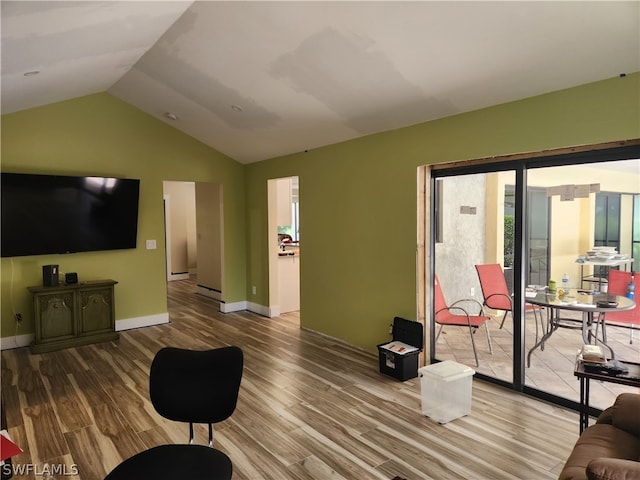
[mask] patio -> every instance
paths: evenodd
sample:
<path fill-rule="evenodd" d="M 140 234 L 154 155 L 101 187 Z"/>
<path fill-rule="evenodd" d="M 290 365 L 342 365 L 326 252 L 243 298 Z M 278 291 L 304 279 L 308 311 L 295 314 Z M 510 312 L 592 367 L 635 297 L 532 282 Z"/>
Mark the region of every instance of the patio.
<path fill-rule="evenodd" d="M 501 313 L 491 319 L 488 325 L 490 330 L 494 354 L 489 353 L 484 333 L 480 331 L 475 335 L 480 367 L 475 366 L 468 330 L 457 327 L 445 327 L 436 344 L 436 357 L 440 360 L 450 359 L 473 367 L 477 372 L 508 381 L 512 379 L 513 339 L 513 325 L 509 315 L 503 328 L 499 328 L 502 317 Z M 575 401 L 579 401 L 579 381 L 574 375 L 574 367 L 577 355 L 583 344 L 580 331 L 560 328 L 546 341 L 544 350 L 536 349 L 532 354 L 530 367 L 526 369 L 526 385 Z M 640 363 L 640 329 L 634 332 L 633 343 L 629 344 L 630 336 L 630 328 L 607 324 L 607 340 L 619 360 Z M 638 391 L 638 389 L 605 382 L 591 382 L 590 405 L 597 408 L 603 409 L 611 405 L 618 394 L 627 391 Z M 533 314 L 527 314 L 525 339 L 526 353 L 535 344 L 535 326 Z M 579 319 L 579 314 L 572 312 L 574 318 Z"/>
<path fill-rule="evenodd" d="M 606 278 L 612 270 L 637 271 L 640 254 L 640 230 L 638 220 L 640 209 L 639 174 L 640 160 L 636 158 L 618 161 L 584 162 L 579 156 L 574 162 L 538 167 L 534 160 L 526 161 L 526 176 L 521 180 L 514 165 L 508 165 L 495 171 L 482 165 L 459 173 L 433 170 L 435 207 L 431 213 L 435 217 L 436 233 L 428 232 L 433 243 L 433 264 L 425 256 L 420 278 L 430 279 L 436 273 L 448 304 L 471 298 L 483 303 L 485 293 L 479 281 L 478 266 L 500 265 L 504 274 L 508 292 L 512 292 L 513 279 L 522 269 L 524 285 L 546 285 L 553 279 L 560 287 L 561 279 L 566 278 L 570 289 L 600 288 L 594 278 Z M 451 359 L 473 367 L 480 373 L 509 383 L 513 381 L 513 356 L 514 330 L 510 315 L 501 330 L 502 313 L 497 311 L 488 323 L 494 353 L 490 355 L 484 331 L 474 335 L 480 364 L 476 367 L 468 329 L 448 327 L 438 339 L 435 357 L 440 360 Z M 560 327 L 544 344 L 544 349 L 533 350 L 530 367 L 524 367 L 525 386 L 575 402 L 579 401 L 580 382 L 574 375 L 575 359 L 583 344 L 581 331 Z M 607 321 L 607 340 L 619 360 L 640 363 L 640 331 L 636 332 L 634 343 L 629 344 L 629 323 L 617 327 Z M 606 382 L 591 382 L 590 405 L 600 409 L 608 407 L 619 393 L 633 389 Z M 525 359 L 536 340 L 534 315 L 527 312 L 523 337 Z M 419 300 L 424 303 L 424 318 L 430 318 L 431 307 L 426 295 Z M 582 313 L 564 310 L 561 317 L 580 320 Z M 420 292 L 429 292 L 429 279 Z M 522 195 L 516 195 L 517 185 L 522 186 Z M 469 306 L 469 313 L 477 314 L 477 308 Z M 517 219 L 521 227 L 516 235 Z M 497 298 L 490 291 L 489 298 Z"/>

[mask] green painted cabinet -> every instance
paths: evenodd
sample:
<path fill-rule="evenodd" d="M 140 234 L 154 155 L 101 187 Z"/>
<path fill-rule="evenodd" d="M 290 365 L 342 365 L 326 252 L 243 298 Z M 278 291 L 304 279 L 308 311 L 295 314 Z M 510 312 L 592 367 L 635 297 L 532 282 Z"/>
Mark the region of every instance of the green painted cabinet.
<path fill-rule="evenodd" d="M 88 344 L 117 339 L 119 335 L 115 330 L 114 291 L 114 285 L 118 283 L 113 280 L 99 280 L 89 282 L 51 287 L 41 286 L 27 287 L 33 296 L 34 306 L 35 332 L 35 338 L 31 348 L 32 353 L 39 353 Z"/>

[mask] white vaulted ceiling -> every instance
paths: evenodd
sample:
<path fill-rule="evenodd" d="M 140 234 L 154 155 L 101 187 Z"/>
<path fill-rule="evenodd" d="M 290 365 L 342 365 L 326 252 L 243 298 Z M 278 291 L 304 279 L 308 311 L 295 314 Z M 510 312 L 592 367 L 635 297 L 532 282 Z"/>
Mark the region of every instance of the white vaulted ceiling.
<path fill-rule="evenodd" d="M 315 2 L 227 1 L 168 2 L 164 1 L 44 2 L 2 1 L 2 114 L 99 92 L 108 92 L 243 163 L 257 161 L 608 78 L 640 70 L 640 2 L 622 2 L 542 1 L 525 2 L 393 1 Z M 174 113 L 178 120 L 167 119 L 166 112 Z"/>

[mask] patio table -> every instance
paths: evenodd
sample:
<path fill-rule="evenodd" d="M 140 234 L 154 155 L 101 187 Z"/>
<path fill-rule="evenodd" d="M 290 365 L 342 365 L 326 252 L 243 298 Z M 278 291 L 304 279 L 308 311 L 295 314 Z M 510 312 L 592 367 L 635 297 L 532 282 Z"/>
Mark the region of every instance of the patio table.
<path fill-rule="evenodd" d="M 546 311 L 546 327 L 543 327 L 543 337 L 529 350 L 527 358 L 527 366 L 530 367 L 531 355 L 536 348 L 544 349 L 544 344 L 558 328 L 581 329 L 584 343 L 601 343 L 610 351 L 612 360 L 616 356 L 613 350 L 606 342 L 606 338 L 601 339 L 597 338 L 597 328 L 594 334 L 593 327 L 601 323 L 604 330 L 607 312 L 622 311 L 629 310 L 635 307 L 635 302 L 627 297 L 605 293 L 591 294 L 585 293 L 578 303 L 578 296 L 565 295 L 560 297 L 547 291 L 540 291 L 534 296 L 526 297 L 524 301 L 544 308 L 539 311 L 534 311 L 534 315 L 541 315 L 540 324 L 545 325 L 543 314 L 543 310 Z M 581 312 L 581 320 L 563 318 L 559 316 L 558 310 L 564 310 Z M 610 301 L 614 303 L 609 306 L 598 306 L 599 301 Z M 599 315 L 594 322 L 594 313 L 603 313 Z"/>

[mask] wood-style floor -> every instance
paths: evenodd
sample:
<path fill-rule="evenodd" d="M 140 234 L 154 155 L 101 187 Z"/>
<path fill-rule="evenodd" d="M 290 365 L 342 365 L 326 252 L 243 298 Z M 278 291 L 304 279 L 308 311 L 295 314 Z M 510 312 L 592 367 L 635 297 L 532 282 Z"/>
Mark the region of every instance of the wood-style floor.
<path fill-rule="evenodd" d="M 468 416 L 440 425 L 421 414 L 421 391 L 419 378 L 402 383 L 378 373 L 378 356 L 313 332 L 300 329 L 296 313 L 270 319 L 249 313 L 220 314 L 217 302 L 194 294 L 190 281 L 170 283 L 169 324 L 121 332 L 120 340 L 32 356 L 26 348 L 2 352 L 2 389 L 10 435 L 26 451 L 13 459 L 17 465 L 33 464 L 35 469 L 66 464 L 67 474 L 77 470 L 81 480 L 102 479 L 119 461 L 156 444 L 187 441 L 188 426 L 166 421 L 156 414 L 148 399 L 148 371 L 154 353 L 165 345 L 202 349 L 234 344 L 244 349 L 245 366 L 238 406 L 232 417 L 217 426 L 215 446 L 229 455 L 234 465 L 234 480 L 389 479 L 399 476 L 408 479 L 555 479 L 578 436 L 578 414 L 474 379 L 472 409 Z M 199 430 L 198 439 L 204 443 L 207 432 Z M 14 478 L 40 478 L 32 474 Z"/>

